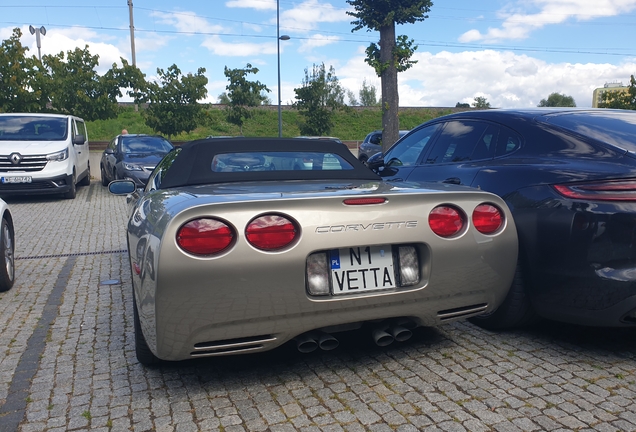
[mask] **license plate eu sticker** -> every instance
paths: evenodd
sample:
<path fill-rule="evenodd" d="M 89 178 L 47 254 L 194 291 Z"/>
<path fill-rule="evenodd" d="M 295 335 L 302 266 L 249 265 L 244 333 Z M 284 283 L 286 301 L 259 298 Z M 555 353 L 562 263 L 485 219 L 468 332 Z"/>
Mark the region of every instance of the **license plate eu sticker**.
<path fill-rule="evenodd" d="M 330 250 L 330 260 L 333 294 L 337 295 L 358 293 L 395 288 L 396 285 L 391 245 L 382 245 L 378 246 L 365 246 Z"/>
<path fill-rule="evenodd" d="M 30 176 L 14 176 L 12 177 L 1 177 L 1 182 L 5 184 L 12 183 L 31 183 L 32 181 L 32 177 Z"/>

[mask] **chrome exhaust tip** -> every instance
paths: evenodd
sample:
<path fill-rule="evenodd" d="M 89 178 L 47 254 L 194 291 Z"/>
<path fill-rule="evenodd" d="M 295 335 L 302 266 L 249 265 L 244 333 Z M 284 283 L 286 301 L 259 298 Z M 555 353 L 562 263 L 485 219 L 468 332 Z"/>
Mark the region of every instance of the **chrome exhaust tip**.
<path fill-rule="evenodd" d="M 318 345 L 322 350 L 327 351 L 333 350 L 339 346 L 339 342 L 336 338 L 331 335 L 327 333 L 322 332 L 319 337 L 318 341 Z"/>
<path fill-rule="evenodd" d="M 318 342 L 315 337 L 311 334 L 306 333 L 294 338 L 298 351 L 302 353 L 310 353 L 316 350 L 319 346 Z"/>
<path fill-rule="evenodd" d="M 394 337 L 381 328 L 377 328 L 372 331 L 372 337 L 377 346 L 384 347 L 390 345 L 394 341 Z"/>

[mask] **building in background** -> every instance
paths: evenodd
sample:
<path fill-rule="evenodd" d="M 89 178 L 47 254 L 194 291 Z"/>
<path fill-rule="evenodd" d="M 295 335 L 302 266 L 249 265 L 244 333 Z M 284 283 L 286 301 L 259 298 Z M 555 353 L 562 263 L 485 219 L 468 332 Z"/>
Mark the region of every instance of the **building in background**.
<path fill-rule="evenodd" d="M 622 84 L 622 82 L 614 82 L 612 83 L 605 83 L 604 87 L 595 89 L 593 92 L 593 96 L 592 107 L 597 108 L 602 101 L 602 95 L 607 92 L 627 92 L 629 87 Z"/>

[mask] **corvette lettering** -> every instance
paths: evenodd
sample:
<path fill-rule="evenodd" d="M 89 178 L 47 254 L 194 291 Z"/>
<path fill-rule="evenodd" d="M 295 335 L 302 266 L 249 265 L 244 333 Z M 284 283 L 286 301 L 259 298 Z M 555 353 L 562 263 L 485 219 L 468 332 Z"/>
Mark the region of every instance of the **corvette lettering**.
<path fill-rule="evenodd" d="M 316 228 L 316 233 L 322 234 L 323 233 L 336 233 L 352 231 L 363 232 L 375 230 L 382 230 L 416 228 L 417 226 L 417 221 L 397 221 L 393 222 L 389 222 L 362 224 L 336 225 L 332 226 L 321 226 Z"/>

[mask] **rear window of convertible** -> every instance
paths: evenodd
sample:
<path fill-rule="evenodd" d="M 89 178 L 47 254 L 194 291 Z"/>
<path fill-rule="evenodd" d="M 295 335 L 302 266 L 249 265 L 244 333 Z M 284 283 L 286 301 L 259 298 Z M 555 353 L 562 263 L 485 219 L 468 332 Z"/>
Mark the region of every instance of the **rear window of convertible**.
<path fill-rule="evenodd" d="M 292 151 L 294 152 L 253 152 L 245 153 L 239 152 L 218 154 L 214 156 L 210 167 L 212 172 L 246 172 L 269 171 L 291 171 L 310 170 L 314 171 L 337 170 L 352 170 L 353 166 L 339 155 L 330 153 Z"/>

